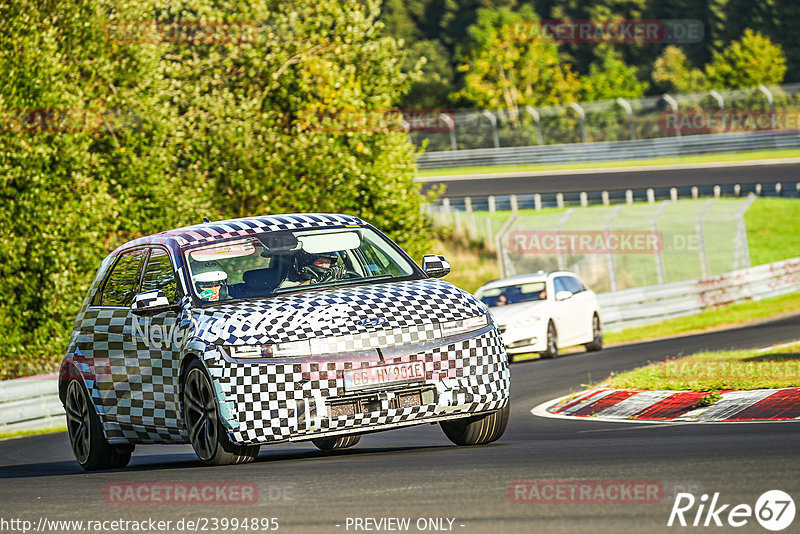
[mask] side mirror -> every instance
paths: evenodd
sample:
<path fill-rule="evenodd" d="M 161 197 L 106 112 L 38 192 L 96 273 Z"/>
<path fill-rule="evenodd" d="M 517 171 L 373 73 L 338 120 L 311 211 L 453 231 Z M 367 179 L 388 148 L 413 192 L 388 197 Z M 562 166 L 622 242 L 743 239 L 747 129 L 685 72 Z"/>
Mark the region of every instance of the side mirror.
<path fill-rule="evenodd" d="M 435 278 L 441 278 L 450 273 L 451 269 L 449 262 L 443 257 L 445 256 L 428 254 L 423 256 L 423 263 L 422 267 L 424 272 L 429 276 Z"/>
<path fill-rule="evenodd" d="M 572 297 L 573 293 L 570 291 L 566 290 L 562 290 L 562 291 L 557 292 L 555 296 L 556 301 L 561 301 L 566 300 Z"/>
<path fill-rule="evenodd" d="M 160 290 L 152 290 L 140 293 L 135 296 L 131 306 L 132 313 L 136 315 L 143 316 L 155 315 L 167 311 L 174 310 L 175 306 L 171 305 L 165 294 Z"/>

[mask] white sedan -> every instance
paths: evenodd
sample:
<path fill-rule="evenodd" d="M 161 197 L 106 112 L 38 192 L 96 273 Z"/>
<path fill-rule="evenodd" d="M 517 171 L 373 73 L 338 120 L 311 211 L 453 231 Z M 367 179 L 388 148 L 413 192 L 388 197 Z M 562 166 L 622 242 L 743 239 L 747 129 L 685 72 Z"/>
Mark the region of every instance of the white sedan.
<path fill-rule="evenodd" d="M 524 275 L 493 281 L 483 286 L 476 292 L 476 296 L 489 307 L 492 315 L 499 328 L 510 359 L 516 354 L 528 352 L 538 352 L 545 358 L 557 357 L 558 349 L 583 344 L 588 352 L 602 350 L 602 334 L 597 295 L 584 285 L 575 273 L 562 271 Z"/>

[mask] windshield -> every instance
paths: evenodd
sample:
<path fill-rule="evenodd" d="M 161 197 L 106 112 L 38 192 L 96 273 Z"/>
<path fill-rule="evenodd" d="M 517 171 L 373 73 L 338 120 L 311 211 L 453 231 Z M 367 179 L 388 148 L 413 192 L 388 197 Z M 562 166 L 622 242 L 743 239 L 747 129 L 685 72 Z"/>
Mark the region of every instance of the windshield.
<path fill-rule="evenodd" d="M 191 248 L 185 251 L 193 293 L 202 302 L 213 302 L 271 296 L 321 287 L 334 287 L 382 280 L 405 279 L 418 273 L 414 265 L 386 239 L 373 229 L 361 227 L 357 228 L 333 228 L 272 232 Z"/>
<path fill-rule="evenodd" d="M 477 297 L 485 304 L 490 307 L 494 307 L 532 301 L 546 300 L 546 283 L 543 281 L 498 287 L 482 290 L 477 293 Z"/>

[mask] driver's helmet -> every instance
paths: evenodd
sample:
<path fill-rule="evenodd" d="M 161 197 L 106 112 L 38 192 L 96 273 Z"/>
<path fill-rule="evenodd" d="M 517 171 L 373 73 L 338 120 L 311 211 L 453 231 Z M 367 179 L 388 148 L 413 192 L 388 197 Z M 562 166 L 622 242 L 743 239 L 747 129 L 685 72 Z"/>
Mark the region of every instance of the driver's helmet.
<path fill-rule="evenodd" d="M 202 300 L 220 300 L 222 291 L 227 283 L 227 274 L 215 260 L 197 265 L 192 269 L 194 273 L 192 279 L 198 294 Z"/>
<path fill-rule="evenodd" d="M 300 275 L 308 279 L 323 279 L 328 273 L 332 266 L 336 265 L 338 258 L 338 252 L 333 252 L 317 253 L 313 254 L 302 252 L 297 258 L 297 270 Z M 321 260 L 328 260 L 330 264 L 327 268 L 317 264 Z"/>

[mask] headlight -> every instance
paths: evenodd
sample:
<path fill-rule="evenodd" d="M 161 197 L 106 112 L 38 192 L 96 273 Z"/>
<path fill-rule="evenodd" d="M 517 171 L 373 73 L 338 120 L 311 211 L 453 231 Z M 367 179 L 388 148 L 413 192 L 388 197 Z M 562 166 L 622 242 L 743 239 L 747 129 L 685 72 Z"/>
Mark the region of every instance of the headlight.
<path fill-rule="evenodd" d="M 488 314 L 483 314 L 478 316 L 472 317 L 467 319 L 452 321 L 444 323 L 440 323 L 440 329 L 442 337 L 446 337 L 469 332 L 476 330 L 488 325 Z"/>
<path fill-rule="evenodd" d="M 514 328 L 528 328 L 534 326 L 537 322 L 541 320 L 541 318 L 537 316 L 531 316 L 520 320 L 514 323 Z"/>
<path fill-rule="evenodd" d="M 252 345 L 240 345 L 227 347 L 232 357 L 237 358 L 261 358 L 288 357 L 309 356 L 311 353 L 310 341 L 306 340 L 293 342 L 274 344 Z"/>

